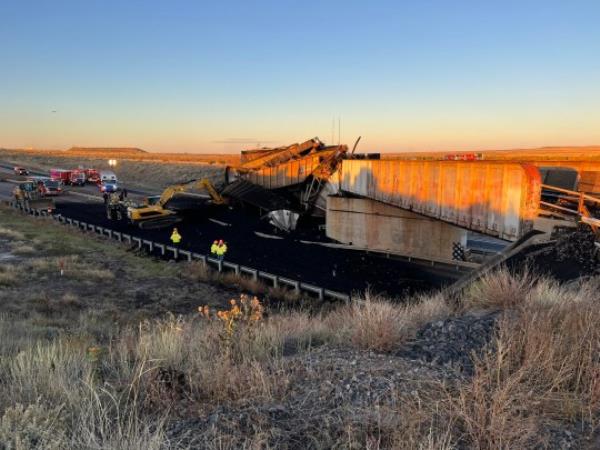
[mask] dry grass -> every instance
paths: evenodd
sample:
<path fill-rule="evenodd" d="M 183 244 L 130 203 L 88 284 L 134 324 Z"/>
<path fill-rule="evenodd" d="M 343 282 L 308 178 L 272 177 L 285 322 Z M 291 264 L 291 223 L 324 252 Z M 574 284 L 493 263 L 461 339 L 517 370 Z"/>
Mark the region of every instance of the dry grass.
<path fill-rule="evenodd" d="M 114 325 L 123 310 L 116 309 L 113 317 L 99 307 L 86 308 L 80 284 L 54 284 L 58 294 L 51 299 L 42 292 L 22 309 L 0 316 L 0 443 L 11 448 L 175 448 L 180 444 L 170 441 L 166 432 L 170 420 L 199 418 L 221 411 L 220 428 L 192 422 L 200 444 L 181 443 L 181 448 L 296 448 L 445 449 L 455 448 L 508 449 L 545 448 L 554 437 L 548 430 L 579 426 L 582 435 L 597 426 L 600 412 L 600 317 L 598 280 L 592 279 L 568 286 L 527 273 L 517 276 L 503 270 L 485 277 L 463 295 L 460 311 L 451 311 L 440 294 L 394 302 L 366 293 L 361 302 L 338 306 L 331 311 L 271 311 L 257 325 L 237 327 L 233 340 L 224 338 L 222 321 L 208 321 L 192 313 L 194 307 L 211 300 L 199 298 L 186 317 L 168 315 L 127 326 Z M 475 375 L 458 377 L 451 369 L 436 367 L 428 377 L 413 369 L 429 365 L 404 361 L 394 352 L 412 339 L 424 324 L 474 310 L 500 310 L 497 333 L 481 355 L 474 357 Z M 52 240 L 60 240 L 58 228 L 48 228 L 48 236 L 31 241 L 36 248 L 47 249 L 53 257 L 24 258 L 21 266 L 34 280 L 52 279 L 63 266 L 65 283 L 91 278 L 97 287 L 114 273 L 73 253 L 73 248 L 53 247 Z M 269 295 L 274 291 L 233 275 L 219 276 L 197 264 L 186 265 L 185 285 L 199 279 Z M 24 286 L 25 277 L 11 264 L 0 265 L 0 287 L 0 299 Z M 132 257 L 125 264 L 153 279 L 170 265 L 144 266 L 152 263 Z M 9 215 L 2 215 L 2 227 L 29 236 L 33 229 L 19 228 Z M 132 297 L 123 301 L 128 315 L 140 312 Z M 89 239 L 84 246 L 100 253 L 101 245 Z M 283 404 L 282 418 L 268 411 Z M 350 357 L 358 361 L 355 366 L 342 364 Z M 368 400 L 354 401 L 363 389 Z M 389 380 L 400 370 L 402 382 Z M 78 312 L 76 316 L 64 314 L 66 310 Z"/>
<path fill-rule="evenodd" d="M 16 269 L 13 265 L 5 264 L 0 264 L 0 286 L 10 286 L 16 284 L 19 278 L 19 275 Z"/>
<path fill-rule="evenodd" d="M 304 375 L 285 355 L 310 354 L 314 345 L 391 352 L 412 336 L 424 323 L 446 317 L 450 313 L 441 296 L 431 296 L 401 306 L 367 294 L 363 303 L 343 306 L 330 313 L 314 316 L 299 311 L 273 315 L 254 327 L 239 328 L 234 346 L 223 340 L 221 322 L 172 316 L 125 330 L 90 358 L 89 349 L 95 342 L 84 338 L 61 337 L 47 343 L 33 343 L 0 363 L 0 414 L 5 416 L 3 427 L 20 427 L 43 440 L 51 436 L 76 448 L 112 446 L 119 438 L 131 448 L 167 446 L 164 428 L 166 416 L 185 416 L 191 411 L 206 415 L 219 405 L 267 405 L 284 400 Z M 529 285 L 516 307 L 507 309 L 500 320 L 498 333 L 487 351 L 477 359 L 475 376 L 448 384 L 423 380 L 412 389 L 393 388 L 386 402 L 364 409 L 343 402 L 332 412 L 327 427 L 313 431 L 323 446 L 350 448 L 449 449 L 459 447 L 485 449 L 531 448 L 545 445 L 546 428 L 581 421 L 596 424 L 600 403 L 600 336 L 596 281 L 589 281 L 568 289 L 545 279 Z M 205 448 L 238 448 L 255 444 L 270 445 L 269 429 L 258 421 L 251 432 L 245 427 L 232 434 L 200 435 Z M 479 310 L 485 305 L 496 310 L 507 293 L 487 291 L 489 297 L 472 305 Z M 510 293 L 523 279 L 507 280 L 504 272 L 494 284 L 489 278 L 486 285 L 496 285 Z M 54 415 L 61 417 L 54 426 L 41 419 L 32 420 L 34 431 L 28 430 L 23 417 Z M 0 321 L 0 337 L 5 334 L 8 323 Z M 313 449 L 309 436 L 299 435 Z M 63 300 L 76 301 L 72 293 Z M 309 375 L 328 378 L 325 373 Z"/>
<path fill-rule="evenodd" d="M 597 325 L 600 318 L 596 280 L 592 280 L 575 287 L 562 287 L 552 280 L 541 280 L 533 285 L 529 276 L 508 280 L 505 272 L 501 272 L 496 283 L 505 292 L 490 292 L 490 306 L 497 307 L 500 299 L 508 298 L 508 294 L 516 295 L 514 286 L 526 286 L 518 296 L 518 302 L 510 302 L 516 309 L 508 310 L 501 320 L 497 336 L 491 347 L 476 363 L 477 370 L 474 378 L 460 388 L 457 395 L 452 396 L 452 409 L 473 446 L 480 449 L 525 448 L 548 444 L 544 430 L 558 424 L 581 422 L 596 426 L 600 404 L 600 362 L 597 357 L 600 350 L 600 330 Z"/>
<path fill-rule="evenodd" d="M 497 271 L 485 274 L 481 279 L 473 283 L 464 295 L 460 303 L 465 310 L 487 309 L 492 308 L 503 309 L 515 307 L 524 303 L 538 280 L 538 278 L 527 269 L 518 274 L 513 274 L 506 268 L 502 268 Z"/>
<path fill-rule="evenodd" d="M 14 240 L 21 241 L 25 240 L 25 235 L 21 232 L 20 231 L 9 228 L 4 227 L 0 227 L 0 238 Z"/>
<path fill-rule="evenodd" d="M 232 272 L 220 273 L 211 269 L 204 264 L 198 261 L 193 261 L 185 264 L 182 270 L 181 274 L 185 279 L 210 283 L 219 286 L 229 289 L 234 289 L 260 296 L 271 301 L 280 302 L 284 306 L 297 306 L 300 302 L 311 301 L 305 294 L 281 287 L 276 287 L 269 286 L 260 280 L 256 280 L 249 276 Z"/>
<path fill-rule="evenodd" d="M 447 317 L 450 311 L 446 303 L 441 296 L 435 296 L 424 298 L 417 302 L 406 305 L 400 305 L 373 295 L 367 291 L 365 296 L 349 306 L 343 307 L 329 316 L 327 320 L 331 328 L 336 330 L 339 342 L 352 342 L 357 348 L 381 351 L 390 351 L 396 349 L 402 344 L 413 337 L 417 330 L 425 323 Z"/>

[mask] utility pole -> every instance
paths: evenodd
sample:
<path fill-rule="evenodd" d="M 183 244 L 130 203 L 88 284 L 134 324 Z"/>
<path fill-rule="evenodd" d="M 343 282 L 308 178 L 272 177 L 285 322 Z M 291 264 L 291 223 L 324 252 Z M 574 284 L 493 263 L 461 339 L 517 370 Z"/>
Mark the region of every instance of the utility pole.
<path fill-rule="evenodd" d="M 330 140 L 331 145 L 333 145 L 335 141 L 335 119 L 336 118 L 332 117 L 331 130 L 331 142 Z"/>

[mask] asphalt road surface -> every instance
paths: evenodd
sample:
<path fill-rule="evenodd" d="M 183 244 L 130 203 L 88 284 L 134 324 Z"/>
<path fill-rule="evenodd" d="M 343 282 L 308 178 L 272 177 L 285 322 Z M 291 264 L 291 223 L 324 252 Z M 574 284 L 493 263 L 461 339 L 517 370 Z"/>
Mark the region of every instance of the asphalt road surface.
<path fill-rule="evenodd" d="M 341 292 L 356 292 L 370 289 L 374 292 L 395 296 L 439 288 L 452 280 L 439 273 L 428 270 L 422 266 L 361 251 L 332 248 L 316 244 L 301 243 L 301 240 L 323 241 L 327 239 L 316 230 L 287 236 L 275 236 L 260 220 L 255 211 L 223 206 L 208 206 L 188 214 L 183 223 L 176 225 L 183 238 L 182 247 L 199 253 L 208 254 L 211 243 L 216 239 L 224 239 L 228 245 L 226 260 Z M 168 243 L 172 228 L 160 230 L 141 230 L 123 222 L 110 221 L 106 217 L 104 206 L 98 188 L 94 186 L 70 187 L 66 193 L 55 198 L 57 214 L 124 232 L 157 242 Z M 14 183 L 0 181 L 0 198 L 11 199 Z M 0 167 L 0 178 L 18 179 L 11 170 Z"/>

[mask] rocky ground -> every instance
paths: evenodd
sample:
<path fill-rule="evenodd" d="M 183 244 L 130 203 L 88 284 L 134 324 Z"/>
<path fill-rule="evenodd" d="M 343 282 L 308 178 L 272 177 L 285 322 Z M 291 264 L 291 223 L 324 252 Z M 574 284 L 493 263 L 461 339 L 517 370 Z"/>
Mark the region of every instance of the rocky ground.
<path fill-rule="evenodd" d="M 218 441 L 226 448 L 254 446 L 283 449 L 305 449 L 338 448 L 341 442 L 348 444 L 348 435 L 356 434 L 355 448 L 365 448 L 365 442 L 361 440 L 362 434 L 379 427 L 382 435 L 375 448 L 438 448 L 473 449 L 472 443 L 458 439 L 437 447 L 426 442 L 402 443 L 394 442 L 403 436 L 393 436 L 393 428 L 410 419 L 406 413 L 424 414 L 417 405 L 438 400 L 434 395 L 444 395 L 471 379 L 474 373 L 473 359 L 492 346 L 500 311 L 463 315 L 429 323 L 419 330 L 415 338 L 393 354 L 357 350 L 317 343 L 308 353 L 287 355 L 278 370 L 290 377 L 285 394 L 275 399 L 243 401 L 206 408 L 195 417 L 173 420 L 166 430 L 169 440 L 187 448 L 211 448 Z M 521 448 L 560 450 L 568 449 L 595 448 L 595 440 L 588 423 L 577 421 L 559 423 L 539 429 L 533 444 Z M 392 437 L 383 437 L 391 432 Z"/>

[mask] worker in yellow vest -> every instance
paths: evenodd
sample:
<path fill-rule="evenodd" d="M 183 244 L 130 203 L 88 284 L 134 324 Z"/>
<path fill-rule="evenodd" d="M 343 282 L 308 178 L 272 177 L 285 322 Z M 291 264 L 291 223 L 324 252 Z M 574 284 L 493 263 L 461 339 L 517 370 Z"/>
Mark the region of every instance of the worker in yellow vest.
<path fill-rule="evenodd" d="M 212 256 L 216 258 L 217 257 L 218 249 L 218 240 L 214 240 L 214 241 L 210 248 L 211 254 Z"/>
<path fill-rule="evenodd" d="M 178 245 L 181 242 L 182 238 L 177 229 L 178 228 L 174 228 L 172 233 L 170 237 L 170 239 L 174 245 Z"/>
<path fill-rule="evenodd" d="M 224 242 L 223 240 L 219 240 L 217 248 L 217 256 L 220 262 L 221 261 L 222 261 L 227 251 L 227 246 Z"/>

